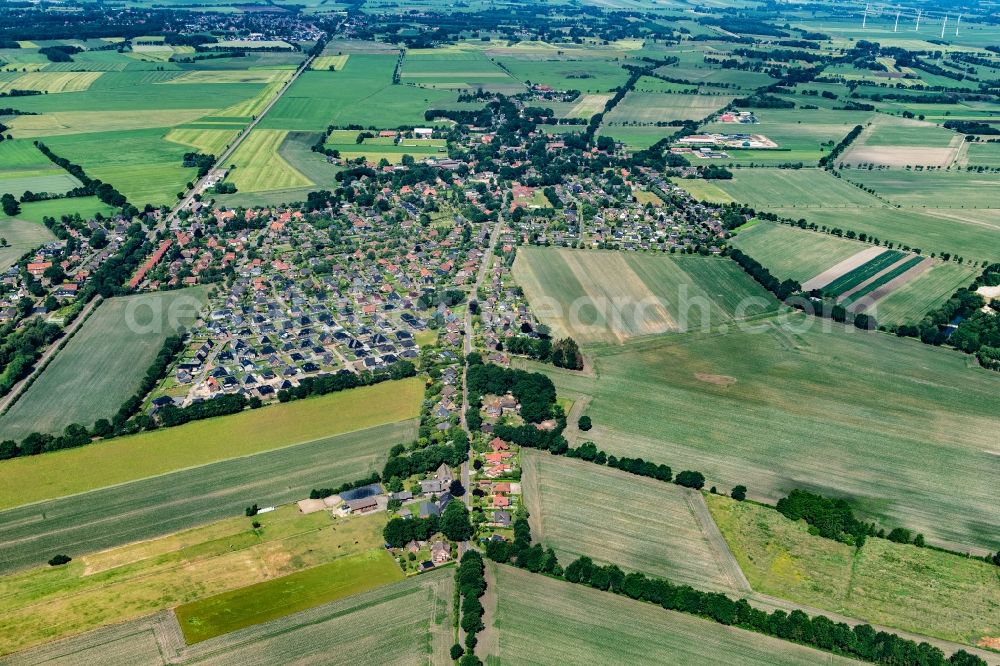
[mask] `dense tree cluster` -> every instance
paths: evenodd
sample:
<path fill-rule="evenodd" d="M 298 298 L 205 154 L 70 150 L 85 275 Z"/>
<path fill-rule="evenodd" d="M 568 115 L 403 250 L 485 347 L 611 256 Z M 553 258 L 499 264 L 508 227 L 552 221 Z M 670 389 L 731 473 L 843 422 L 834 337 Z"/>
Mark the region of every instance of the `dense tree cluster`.
<path fill-rule="evenodd" d="M 461 441 L 449 444 L 432 445 L 406 453 L 395 449 L 383 467 L 382 478 L 387 479 L 405 479 L 415 474 L 425 473 L 437 469 L 442 464 L 454 467 L 461 465 L 468 458 L 467 442 Z"/>
<path fill-rule="evenodd" d="M 506 350 L 512 354 L 525 356 L 544 362 L 550 362 L 557 367 L 576 370 L 583 370 L 583 357 L 576 342 L 571 338 L 565 338 L 558 340 L 554 343 L 547 337 L 534 338 L 526 336 L 513 336 L 504 342 Z"/>
<path fill-rule="evenodd" d="M 832 499 L 800 489 L 794 489 L 785 497 L 779 500 L 776 507 L 779 512 L 793 521 L 804 520 L 821 536 L 861 547 L 871 530 L 871 526 L 861 522 L 854 515 L 848 503 L 842 499 Z"/>
<path fill-rule="evenodd" d="M 502 396 L 509 392 L 515 397 L 520 405 L 520 413 L 526 422 L 539 423 L 554 416 L 553 408 L 556 400 L 556 389 L 550 378 L 543 374 L 505 368 L 491 364 L 476 363 L 468 365 L 467 378 L 467 386 L 470 394 L 469 401 L 473 406 L 481 404 L 482 396 L 489 394 Z"/>
<path fill-rule="evenodd" d="M 416 367 L 409 361 L 401 360 L 380 369 L 358 373 L 346 371 L 301 379 L 298 386 L 279 390 L 277 396 L 280 402 L 286 402 L 303 398 L 328 394 L 362 386 L 374 385 L 385 381 L 402 379 L 416 376 Z"/>
<path fill-rule="evenodd" d="M 187 152 L 183 155 L 182 162 L 182 166 L 189 168 L 198 168 L 197 176 L 199 179 L 207 175 L 214 165 L 217 158 L 213 155 L 202 154 L 198 152 Z"/>
<path fill-rule="evenodd" d="M 383 531 L 383 537 L 387 545 L 396 548 L 402 547 L 411 541 L 425 541 L 439 531 L 439 519 L 435 514 L 424 518 L 412 517 L 408 518 L 396 517 L 388 521 Z"/>

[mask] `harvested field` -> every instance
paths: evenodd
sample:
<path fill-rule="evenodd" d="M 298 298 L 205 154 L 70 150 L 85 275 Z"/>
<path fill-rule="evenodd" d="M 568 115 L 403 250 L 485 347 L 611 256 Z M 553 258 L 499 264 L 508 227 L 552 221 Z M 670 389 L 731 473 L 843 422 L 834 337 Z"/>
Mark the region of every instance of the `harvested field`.
<path fill-rule="evenodd" d="M 907 544 L 896 544 L 883 539 L 870 538 L 860 550 L 842 543 L 809 534 L 805 521 L 793 522 L 772 509 L 749 503 L 738 503 L 726 497 L 706 496 L 712 514 L 755 590 L 800 603 L 848 615 L 869 622 L 975 646 L 983 636 L 1000 636 L 1000 581 L 992 564 Z"/>
<path fill-rule="evenodd" d="M 514 276 L 528 295 L 535 313 L 560 336 L 570 335 L 579 341 L 620 343 L 632 337 L 703 328 L 773 310 L 777 304 L 734 263 L 716 258 L 688 257 L 561 249 L 522 248 L 514 265 Z"/>
<path fill-rule="evenodd" d="M 696 588 L 738 594 L 741 588 L 729 575 L 701 526 L 690 504 L 698 499 L 691 490 L 588 462 L 557 457 L 525 449 L 522 453 L 522 491 L 529 510 L 533 539 L 553 548 L 564 565 L 585 554 L 601 564 L 615 563 L 626 570 L 635 570 L 689 584 Z"/>
<path fill-rule="evenodd" d="M 99 418 L 112 418 L 123 402 L 138 389 L 145 371 L 156 356 L 166 338 L 197 319 L 207 299 L 207 287 L 196 287 L 188 289 L 111 298 L 103 302 L 36 380 L 0 419 L 0 439 L 21 440 L 32 432 L 59 433 L 67 426 L 75 423 L 90 427 Z"/>
<path fill-rule="evenodd" d="M 366 661 L 382 664 L 446 663 L 448 659 L 448 649 L 453 641 L 449 610 L 452 598 L 453 571 L 446 568 L 336 601 L 270 622 L 186 647 L 172 614 L 162 613 L 45 645 L 7 658 L 11 666 L 74 666 L 81 663 L 98 663 L 110 666 L 164 666 L 168 664 L 200 664 L 206 666 L 242 666 L 293 661 L 300 666 L 327 666 L 333 653 L 346 663 Z M 377 624 L 380 628 L 376 635 L 370 629 Z"/>
<path fill-rule="evenodd" d="M 356 430 L 416 417 L 423 392 L 423 381 L 413 378 L 354 389 L 322 396 L 114 439 L 80 448 L 5 461 L 0 466 L 0 509 L 61 497 L 214 462 L 280 448 Z M 67 468 L 78 472 L 71 476 L 65 474 Z"/>
<path fill-rule="evenodd" d="M 302 516 L 292 504 L 255 518 L 263 527 L 254 530 L 242 515 L 158 540 L 141 542 L 74 560 L 68 565 L 56 568 L 45 566 L 0 578 L 0 596 L 3 600 L 6 625 L 12 630 L 0 637 L 0 655 L 48 641 L 79 633 L 276 578 L 380 548 L 385 514 L 334 519 L 327 512 Z"/>
<path fill-rule="evenodd" d="M 825 320 L 792 314 L 775 318 L 773 327 L 757 321 L 744 333 L 673 336 L 592 350 L 593 377 L 531 363 L 524 365 L 551 375 L 560 393 L 593 397 L 587 411 L 595 426 L 587 435 L 609 454 L 638 457 L 670 465 L 674 470 L 696 469 L 705 474 L 708 484 L 724 489 L 744 483 L 752 498 L 774 502 L 796 487 L 848 499 L 865 518 L 923 533 L 930 543 L 985 553 L 1000 548 L 993 479 L 1000 473 L 1000 450 L 995 434 L 1000 428 L 1000 401 L 993 372 L 970 366 L 965 355 L 884 334 L 863 332 Z M 722 387 L 697 379 L 697 373 L 734 377 L 737 383 Z M 719 418 L 718 414 L 739 414 L 739 418 Z"/>
<path fill-rule="evenodd" d="M 499 634 L 499 658 L 502 663 L 527 663 L 560 665 L 568 663 L 626 663 L 665 664 L 724 663 L 771 666 L 832 664 L 846 666 L 857 662 L 791 643 L 730 627 L 587 587 L 556 580 L 504 565 L 492 565 L 495 569 L 499 592 L 495 627 Z"/>

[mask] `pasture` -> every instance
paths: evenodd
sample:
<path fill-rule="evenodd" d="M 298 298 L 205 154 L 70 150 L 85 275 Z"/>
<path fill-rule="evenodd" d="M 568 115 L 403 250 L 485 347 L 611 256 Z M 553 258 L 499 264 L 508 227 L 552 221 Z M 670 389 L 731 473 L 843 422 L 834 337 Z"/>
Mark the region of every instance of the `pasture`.
<path fill-rule="evenodd" d="M 242 513 L 249 500 L 265 506 L 289 503 L 305 497 L 311 488 L 330 487 L 365 477 L 381 469 L 392 445 L 413 441 L 418 433 L 415 420 L 407 420 L 331 436 L 281 449 L 238 457 L 5 511 L 0 512 L 0 525 L 6 537 L 0 545 L 0 573 L 43 564 L 54 552 L 65 552 L 74 557 L 131 542 L 154 538 Z"/>
<path fill-rule="evenodd" d="M 733 239 L 732 244 L 765 266 L 778 278 L 795 280 L 803 284 L 839 263 L 871 248 L 868 244 L 770 222 L 762 222 L 741 231 Z"/>
<path fill-rule="evenodd" d="M 992 564 L 906 544 L 897 544 L 883 539 L 869 538 L 861 549 L 810 534 L 804 521 L 793 522 L 770 508 L 746 502 L 740 503 L 723 496 L 706 496 L 712 514 L 755 591 L 847 615 L 865 621 L 975 646 L 984 637 L 1000 637 L 1000 580 Z"/>
<path fill-rule="evenodd" d="M 416 417 L 423 391 L 422 381 L 414 378 L 380 384 L 177 426 L 114 439 L 80 448 L 6 461 L 0 467 L 0 508 L 7 508 L 84 492 L 235 457 L 249 455 L 378 425 Z M 77 470 L 72 476 L 64 474 L 66 469 Z"/>
<path fill-rule="evenodd" d="M 519 252 L 513 268 L 514 276 L 529 298 L 534 313 L 552 329 L 554 337 L 571 336 L 583 343 L 622 343 L 629 338 L 706 328 L 776 310 L 777 302 L 733 262 L 718 258 L 560 249 L 526 248 Z"/>
<path fill-rule="evenodd" d="M 328 603 L 404 579 L 404 574 L 392 556 L 383 547 L 377 546 L 371 550 L 339 558 L 327 563 L 269 580 L 184 604 L 174 610 L 187 643 L 192 644 Z"/>
<path fill-rule="evenodd" d="M 498 596 L 494 627 L 498 635 L 500 663 L 527 663 L 559 665 L 569 663 L 633 663 L 656 664 L 731 663 L 779 666 L 828 664 L 846 666 L 857 662 L 792 643 L 731 627 L 580 585 L 576 585 L 503 565 L 492 565 L 497 583 Z"/>
<path fill-rule="evenodd" d="M 584 554 L 601 564 L 614 563 L 625 569 L 662 577 L 700 589 L 739 594 L 740 588 L 730 578 L 712 544 L 704 532 L 691 503 L 700 501 L 695 492 L 673 485 L 584 461 L 557 457 L 526 449 L 522 454 L 522 491 L 530 516 L 533 540 L 553 547 L 564 566 Z"/>
<path fill-rule="evenodd" d="M 293 167 L 278 154 L 279 147 L 288 135 L 287 131 L 255 128 L 239 146 L 229 160 L 229 164 L 235 165 L 235 169 L 227 176 L 227 180 L 236 185 L 238 192 L 255 192 L 310 187 L 313 183 Z"/>
<path fill-rule="evenodd" d="M 204 286 L 187 289 L 112 298 L 101 303 L 64 348 L 60 350 L 38 378 L 0 419 L 0 438 L 19 441 L 32 432 L 59 433 L 67 426 L 75 423 L 90 427 L 99 418 L 111 419 L 125 400 L 135 393 L 147 368 L 156 356 L 166 338 L 195 322 L 207 300 L 208 291 Z"/>
<path fill-rule="evenodd" d="M 777 208 L 767 208 L 780 216 L 806 220 L 830 228 L 836 227 L 869 235 L 878 239 L 921 249 L 925 255 L 947 253 L 975 261 L 1000 259 L 1000 242 L 997 235 L 1000 230 L 1000 217 L 995 209 L 977 209 L 933 208 L 921 209 L 876 207 L 854 209 L 847 213 L 837 210 Z"/>
<path fill-rule="evenodd" d="M 277 620 L 185 647 L 175 621 L 166 612 L 38 647 L 8 658 L 12 666 L 69 666 L 81 663 L 124 663 L 163 666 L 167 664 L 201 664 L 209 666 L 243 666 L 248 663 L 294 662 L 303 666 L 322 666 L 329 663 L 331 653 L 346 662 L 371 661 L 375 663 L 446 663 L 453 639 L 449 612 L 453 592 L 453 569 L 432 572 L 355 595 Z M 165 653 L 158 639 L 170 641 L 170 651 Z M 370 629 L 377 624 L 380 628 L 376 635 Z"/>
<path fill-rule="evenodd" d="M 631 456 L 703 472 L 708 484 L 726 488 L 743 483 L 753 498 L 774 502 L 795 487 L 849 499 L 865 518 L 922 532 L 930 543 L 995 552 L 1000 543 L 992 480 L 1000 471 L 1000 450 L 995 434 L 1000 426 L 995 377 L 990 371 L 970 366 L 968 356 L 795 313 L 724 335 L 669 336 L 593 352 L 594 377 L 545 368 L 561 391 L 593 398 L 587 411 L 595 425 L 587 436 L 610 454 Z"/>
<path fill-rule="evenodd" d="M 292 504 L 255 518 L 262 526 L 254 529 L 243 515 L 158 539 L 140 542 L 78 558 L 60 568 L 45 566 L 0 577 L 0 596 L 4 601 L 5 624 L 12 629 L 0 638 L 0 655 L 39 643 L 90 630 L 267 581 L 280 581 L 282 577 L 346 559 L 337 569 L 348 571 L 367 560 L 367 554 L 376 548 L 387 557 L 401 579 L 402 573 L 381 547 L 381 532 L 386 519 L 384 514 L 335 518 L 325 511 L 304 515 Z M 382 568 L 360 566 L 354 572 L 369 571 L 377 582 L 389 582 Z"/>
<path fill-rule="evenodd" d="M 735 201 L 766 210 L 784 207 L 793 209 L 806 208 L 817 208 L 827 210 L 835 208 L 876 207 L 884 205 L 878 199 L 847 182 L 819 169 L 777 169 L 767 168 L 759 169 L 744 168 L 734 170 L 732 180 L 717 180 L 713 183 Z"/>

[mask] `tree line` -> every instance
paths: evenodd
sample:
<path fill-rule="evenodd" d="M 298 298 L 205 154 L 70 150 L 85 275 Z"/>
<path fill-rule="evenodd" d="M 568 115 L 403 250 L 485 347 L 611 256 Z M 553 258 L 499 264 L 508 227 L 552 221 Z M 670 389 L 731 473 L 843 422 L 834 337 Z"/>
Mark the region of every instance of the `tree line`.
<path fill-rule="evenodd" d="M 103 202 L 114 207 L 124 207 L 128 202 L 126 197 L 110 185 L 99 180 L 90 178 L 79 165 L 74 164 L 67 159 L 54 154 L 44 143 L 36 140 L 33 144 L 53 162 L 78 179 L 85 188 L 93 189 L 91 193 L 95 195 Z"/>
<path fill-rule="evenodd" d="M 598 565 L 584 555 L 563 568 L 551 548 L 545 549 L 539 544 L 532 544 L 526 514 L 521 513 L 515 522 L 513 542 L 487 542 L 485 550 L 487 557 L 501 563 L 509 563 L 532 572 L 658 605 L 663 608 L 703 617 L 727 626 L 733 626 L 873 663 L 897 666 L 987 666 L 984 660 L 961 649 L 947 658 L 941 650 L 925 642 L 918 643 L 889 632 L 877 631 L 868 624 L 860 624 L 852 628 L 842 622 L 836 623 L 823 615 L 810 616 L 798 609 L 788 613 L 779 609 L 770 613 L 750 605 L 746 599 L 734 600 L 722 593 L 701 591 L 686 585 L 677 585 L 663 578 L 651 577 L 639 572 L 627 573 L 615 564 Z"/>
<path fill-rule="evenodd" d="M 486 628 L 483 622 L 484 608 L 480 600 L 487 588 L 485 577 L 485 564 L 481 554 L 474 550 L 467 550 L 462 556 L 455 578 L 459 599 L 460 619 L 459 624 L 466 633 L 464 648 L 456 642 L 451 649 L 451 658 L 458 661 L 459 666 L 479 666 L 482 662 L 473 654 L 477 641 L 476 634 Z"/>
<path fill-rule="evenodd" d="M 801 291 L 801 285 L 796 281 L 789 279 L 780 282 L 769 270 L 757 261 L 737 248 L 730 248 L 727 255 L 736 262 L 740 267 L 765 288 L 776 296 L 780 301 L 784 301 L 792 295 Z"/>
<path fill-rule="evenodd" d="M 571 338 L 563 338 L 553 343 L 550 337 L 533 338 L 526 336 L 515 336 L 509 338 L 498 346 L 498 351 L 505 349 L 512 354 L 526 356 L 530 358 L 544 362 L 551 362 L 553 366 L 575 370 L 583 370 L 583 358 L 577 343 Z"/>

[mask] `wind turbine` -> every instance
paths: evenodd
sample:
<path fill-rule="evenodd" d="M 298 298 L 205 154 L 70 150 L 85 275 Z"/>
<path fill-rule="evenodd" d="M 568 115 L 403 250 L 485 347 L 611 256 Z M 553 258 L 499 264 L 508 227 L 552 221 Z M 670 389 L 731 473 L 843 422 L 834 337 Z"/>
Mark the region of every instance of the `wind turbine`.
<path fill-rule="evenodd" d="M 867 14 L 869 10 L 869 5 L 867 2 L 864 13 L 863 18 L 862 28 L 865 29 L 866 25 Z"/>
<path fill-rule="evenodd" d="M 948 17 L 946 14 L 943 20 L 940 38 L 943 39 L 947 23 Z"/>
<path fill-rule="evenodd" d="M 915 31 L 919 32 L 919 27 L 922 10 L 918 8 L 917 13 Z"/>
<path fill-rule="evenodd" d="M 894 29 L 894 33 L 898 32 L 898 25 L 900 14 L 900 10 L 897 9 L 897 12 L 895 20 Z"/>
<path fill-rule="evenodd" d="M 955 30 L 955 36 L 957 37 L 959 33 L 960 22 L 963 14 L 959 14 L 957 20 Z"/>

